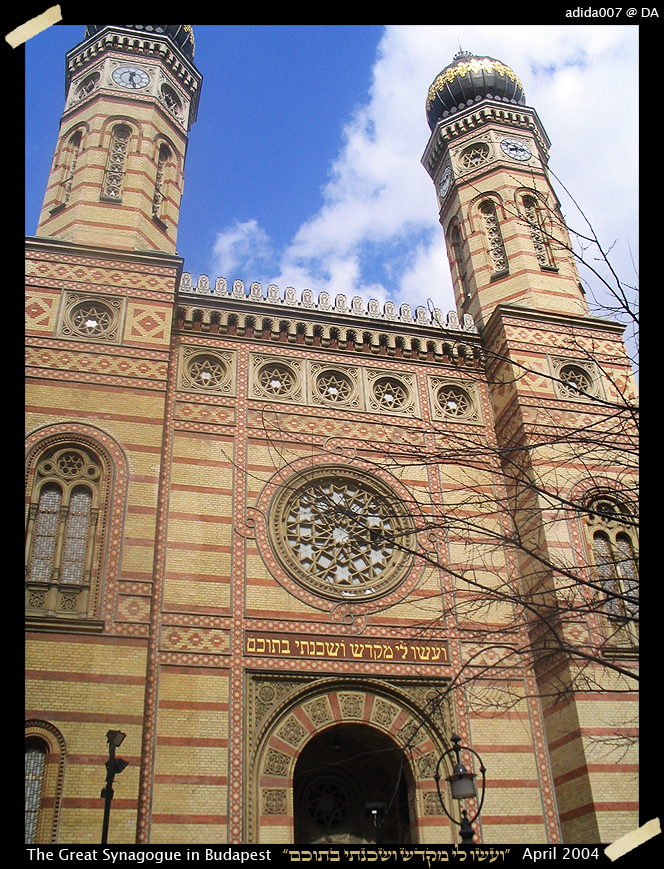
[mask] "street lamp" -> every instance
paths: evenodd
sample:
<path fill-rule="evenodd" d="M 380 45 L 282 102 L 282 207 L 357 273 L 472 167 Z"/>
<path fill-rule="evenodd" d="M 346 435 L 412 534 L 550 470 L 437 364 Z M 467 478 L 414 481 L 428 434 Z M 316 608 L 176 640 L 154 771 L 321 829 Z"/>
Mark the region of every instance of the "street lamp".
<path fill-rule="evenodd" d="M 115 749 L 121 745 L 125 738 L 126 734 L 120 731 L 109 730 L 107 733 L 107 738 L 109 750 L 109 758 L 106 762 L 107 773 L 105 786 L 101 792 L 101 798 L 105 800 L 101 844 L 107 844 L 108 831 L 110 816 L 111 801 L 113 797 L 113 790 L 112 786 L 115 775 L 120 773 L 127 767 L 128 762 L 120 758 L 115 758 Z"/>
<path fill-rule="evenodd" d="M 477 797 L 475 782 L 476 775 L 467 771 L 460 759 L 461 747 L 461 738 L 454 733 L 451 738 L 454 746 L 443 754 L 438 761 L 434 777 L 441 805 L 445 813 L 451 821 L 459 826 L 462 844 L 472 844 L 473 840 L 472 824 L 480 814 L 484 800 L 485 790 L 486 769 L 479 755 L 468 746 L 462 749 L 475 755 L 479 760 L 482 777 L 482 794 L 478 809 L 473 817 L 469 820 L 466 808 L 461 811 L 462 818 L 461 822 L 456 821 L 449 813 L 445 806 L 440 788 L 440 774 L 439 770 L 442 760 L 454 751 L 457 758 L 451 775 L 446 778 L 450 785 L 453 800 L 464 800 Z"/>

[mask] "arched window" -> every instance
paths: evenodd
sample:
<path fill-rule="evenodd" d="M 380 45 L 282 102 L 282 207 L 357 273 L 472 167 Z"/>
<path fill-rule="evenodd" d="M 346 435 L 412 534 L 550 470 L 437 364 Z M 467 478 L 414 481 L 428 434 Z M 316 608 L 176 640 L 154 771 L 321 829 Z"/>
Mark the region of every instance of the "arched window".
<path fill-rule="evenodd" d="M 624 504 L 612 497 L 598 494 L 588 502 L 587 522 L 596 577 L 599 583 L 603 597 L 599 606 L 600 612 L 604 616 L 607 639 L 612 644 L 638 645 L 639 594 L 636 525 L 635 517 Z"/>
<path fill-rule="evenodd" d="M 25 844 L 54 844 L 57 840 L 63 790 L 66 759 L 66 745 L 61 732 L 50 722 L 37 719 L 28 719 L 25 723 Z"/>
<path fill-rule="evenodd" d="M 63 185 L 61 204 L 66 204 L 69 200 L 71 192 L 72 184 L 78 158 L 81 147 L 82 137 L 82 131 L 77 131 L 70 139 L 68 143 L 65 155 Z"/>
<path fill-rule="evenodd" d="M 555 264 L 552 253 L 549 234 L 546 231 L 543 217 L 539 201 L 533 196 L 528 195 L 523 197 L 522 201 L 526 220 L 530 233 L 536 257 L 541 268 L 549 269 L 555 268 Z"/>
<path fill-rule="evenodd" d="M 67 444 L 45 451 L 36 464 L 29 505 L 26 546 L 26 617 L 66 619 L 91 619 L 96 611 L 95 595 L 99 572 L 97 563 L 99 550 L 97 529 L 103 473 L 100 459 L 91 451 L 76 444 Z"/>
<path fill-rule="evenodd" d="M 461 232 L 459 227 L 456 223 L 452 228 L 450 235 L 450 243 L 453 255 L 452 258 L 456 274 L 456 279 L 460 282 L 462 296 L 464 300 L 470 298 L 470 291 L 465 262 L 463 254 L 463 248 Z"/>
<path fill-rule="evenodd" d="M 110 147 L 102 192 L 102 198 L 113 201 L 121 202 L 122 187 L 125 174 L 131 134 L 131 130 L 126 124 L 118 124 L 112 130 Z"/>
<path fill-rule="evenodd" d="M 40 811 L 42 803 L 42 792 L 44 783 L 46 759 L 48 750 L 46 744 L 40 739 L 32 737 L 26 740 L 25 747 L 25 844 L 37 844 L 37 833 Z"/>
<path fill-rule="evenodd" d="M 167 145 L 161 143 L 157 158 L 157 166 L 152 208 L 153 217 L 159 220 L 163 217 L 163 209 L 162 205 L 165 197 L 165 189 L 167 168 L 168 164 L 172 157 L 171 152 Z"/>
<path fill-rule="evenodd" d="M 499 223 L 495 205 L 491 199 L 485 199 L 480 206 L 480 211 L 484 224 L 489 254 L 492 266 L 493 278 L 506 273 L 508 269 L 508 263 L 507 256 Z"/>

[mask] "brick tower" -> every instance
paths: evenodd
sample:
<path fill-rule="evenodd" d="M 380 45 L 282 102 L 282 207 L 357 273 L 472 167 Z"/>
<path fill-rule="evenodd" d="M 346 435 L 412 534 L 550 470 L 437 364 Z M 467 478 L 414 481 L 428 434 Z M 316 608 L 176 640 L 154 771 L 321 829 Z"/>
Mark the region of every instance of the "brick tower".
<path fill-rule="evenodd" d="M 459 314 L 470 312 L 479 326 L 487 356 L 487 377 L 510 512 L 520 538 L 516 551 L 521 588 L 532 607 L 528 621 L 544 714 L 564 841 L 613 841 L 620 804 L 623 766 L 605 763 L 598 714 L 611 730 L 629 732 L 635 722 L 635 699 L 619 672 L 633 672 L 638 644 L 633 618 L 635 601 L 610 604 L 598 602 L 594 585 L 610 560 L 607 575 L 625 573 L 617 595 L 635 591 L 637 542 L 633 518 L 637 515 L 636 462 L 631 459 L 636 443 L 636 389 L 622 337 L 623 325 L 591 316 L 577 271 L 569 236 L 547 169 L 549 141 L 535 110 L 526 105 L 522 85 L 513 71 L 498 60 L 461 51 L 430 85 L 426 114 L 432 133 L 422 160 L 436 186 Z M 599 666 L 587 665 L 582 656 L 551 654 L 552 647 L 574 646 L 585 633 L 584 643 L 596 651 Z M 605 690 L 590 704 L 583 686 L 602 684 Z M 609 676 L 599 661 L 614 658 L 622 661 Z M 588 566 L 579 572 L 556 570 L 556 564 Z M 607 512 L 602 519 L 594 507 L 603 502 Z"/>

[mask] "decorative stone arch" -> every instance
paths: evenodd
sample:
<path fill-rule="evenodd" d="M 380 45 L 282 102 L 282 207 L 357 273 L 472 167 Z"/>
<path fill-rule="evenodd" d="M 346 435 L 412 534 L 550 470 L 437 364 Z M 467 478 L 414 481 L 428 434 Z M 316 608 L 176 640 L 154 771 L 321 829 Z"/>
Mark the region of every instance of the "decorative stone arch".
<path fill-rule="evenodd" d="M 411 842 L 426 841 L 426 827 L 436 824 L 436 842 L 447 836 L 451 843 L 453 837 L 439 803 L 434 776 L 438 760 L 446 749 L 445 731 L 451 728 L 451 705 L 447 703 L 433 715 L 425 713 L 420 701 L 432 685 L 398 684 L 365 677 L 333 677 L 308 681 L 270 675 L 266 677 L 256 673 L 249 676 L 249 724 L 250 734 L 247 761 L 247 806 L 245 840 L 252 843 L 294 842 L 294 774 L 298 759 L 307 743 L 328 729 L 340 725 L 363 725 L 387 737 L 403 751 L 409 793 Z M 452 770 L 440 770 L 444 776 Z"/>
<path fill-rule="evenodd" d="M 35 480 L 37 462 L 46 451 L 69 444 L 79 445 L 94 455 L 100 464 L 102 475 L 102 482 L 100 490 L 94 560 L 96 573 L 94 580 L 94 603 L 88 610 L 97 614 L 96 619 L 104 623 L 107 629 L 114 620 L 118 582 L 120 574 L 121 543 L 128 482 L 128 464 L 126 455 L 114 439 L 101 429 L 84 424 L 63 422 L 38 428 L 27 435 L 26 442 L 26 511 L 30 510 L 30 499 Z"/>
<path fill-rule="evenodd" d="M 638 562 L 639 552 L 638 529 L 638 505 L 631 490 L 619 480 L 602 475 L 594 475 L 583 480 L 577 481 L 570 489 L 567 500 L 570 505 L 568 526 L 573 548 L 580 561 L 578 567 L 588 584 L 581 591 L 590 610 L 588 624 L 594 644 L 599 645 L 603 642 L 610 651 L 612 647 L 621 647 L 624 653 L 626 648 L 638 646 L 638 603 L 636 621 L 622 626 L 611 619 L 612 606 L 608 607 L 609 617 L 597 610 L 593 589 L 598 584 L 629 595 L 638 598 Z M 626 549 L 622 553 L 625 567 L 631 562 L 634 574 L 629 578 L 617 573 L 611 578 L 603 575 L 599 568 L 595 538 L 596 534 L 605 539 L 607 553 L 616 556 L 616 546 L 619 550 L 622 542 Z M 592 504 L 604 500 L 615 505 L 621 505 L 625 510 L 624 514 L 618 513 L 614 516 L 593 513 Z"/>
<path fill-rule="evenodd" d="M 53 169 L 57 169 L 57 203 L 52 211 L 63 207 L 68 204 L 73 184 L 73 178 L 81 152 L 85 150 L 87 136 L 89 132 L 89 126 L 87 122 L 78 121 L 70 127 L 66 131 L 60 138 L 53 160 Z"/>
<path fill-rule="evenodd" d="M 152 212 L 159 225 L 165 228 L 164 219 L 168 212 L 169 204 L 174 203 L 178 206 L 182 189 L 182 159 L 179 150 L 171 138 L 159 132 L 153 139 L 154 154 L 152 158 L 154 163 L 155 179 L 153 194 Z"/>
<path fill-rule="evenodd" d="M 64 784 L 64 777 L 67 753 L 65 740 L 61 732 L 52 723 L 39 719 L 27 719 L 25 723 L 25 739 L 26 747 L 33 742 L 41 745 L 45 753 L 45 761 L 41 784 L 40 803 L 35 832 L 35 844 L 53 844 L 57 842 L 60 814 Z"/>
<path fill-rule="evenodd" d="M 99 135 L 99 142 L 100 146 L 103 150 L 107 150 L 111 142 L 114 128 L 121 125 L 131 128 L 131 139 L 133 146 L 129 148 L 129 153 L 140 153 L 141 149 L 141 144 L 144 138 L 144 132 L 142 123 L 135 118 L 125 114 L 117 114 L 106 117 L 104 120 Z"/>
<path fill-rule="evenodd" d="M 471 223 L 474 233 L 483 227 L 483 219 L 481 213 L 481 208 L 484 203 L 491 202 L 495 208 L 500 220 L 503 225 L 511 216 L 502 196 L 498 191 L 492 190 L 487 190 L 476 195 L 471 201 L 468 206 L 468 213 L 471 219 Z"/>
<path fill-rule="evenodd" d="M 502 198 L 496 191 L 488 191 L 479 195 L 472 200 L 469 211 L 473 232 L 479 234 L 483 239 L 482 247 L 485 266 L 491 271 L 491 280 L 505 276 L 509 271 L 509 264 L 508 253 L 505 243 L 505 235 L 503 228 L 507 224 L 509 217 Z"/>

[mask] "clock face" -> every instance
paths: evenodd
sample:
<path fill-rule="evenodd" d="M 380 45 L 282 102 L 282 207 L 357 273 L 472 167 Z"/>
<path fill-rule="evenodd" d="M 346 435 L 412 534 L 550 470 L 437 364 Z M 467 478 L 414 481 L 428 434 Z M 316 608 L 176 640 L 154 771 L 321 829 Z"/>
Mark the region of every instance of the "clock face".
<path fill-rule="evenodd" d="M 441 202 L 444 200 L 448 193 L 451 185 L 452 176 L 452 172 L 451 167 L 447 166 L 443 172 L 439 185 L 439 193 Z"/>
<path fill-rule="evenodd" d="M 137 89 L 142 88 L 148 85 L 150 80 L 148 74 L 143 70 L 135 67 L 125 66 L 116 69 L 113 73 L 113 80 L 120 86 L 131 89 Z"/>
<path fill-rule="evenodd" d="M 500 145 L 503 152 L 508 156 L 513 159 L 521 161 L 527 161 L 532 155 L 530 150 L 527 144 L 517 139 L 506 138 L 501 141 Z"/>

